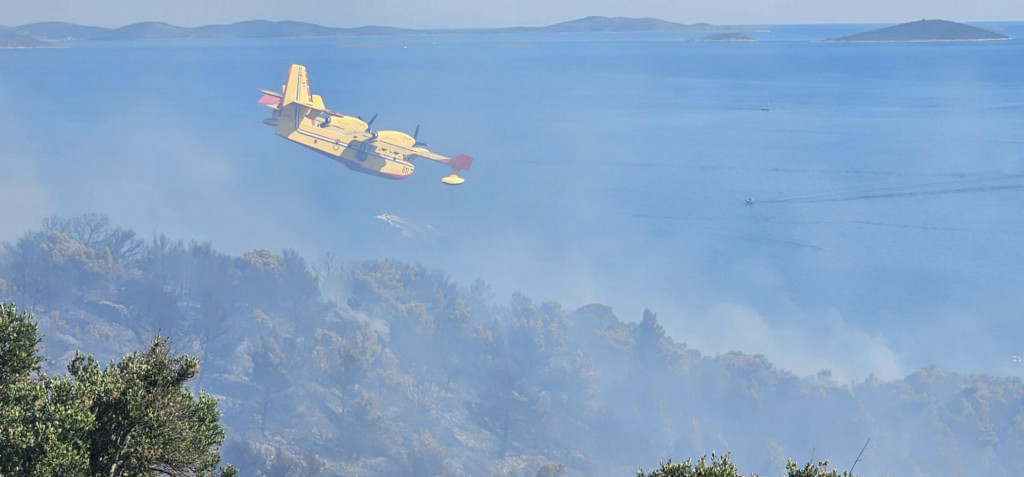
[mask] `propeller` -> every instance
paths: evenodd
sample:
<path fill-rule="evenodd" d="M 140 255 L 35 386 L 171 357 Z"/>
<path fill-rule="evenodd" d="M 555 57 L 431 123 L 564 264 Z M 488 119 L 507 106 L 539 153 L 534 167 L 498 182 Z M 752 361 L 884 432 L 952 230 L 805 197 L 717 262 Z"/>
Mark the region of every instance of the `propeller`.
<path fill-rule="evenodd" d="M 367 126 L 366 130 L 367 132 L 371 131 L 373 122 L 375 121 L 378 116 L 378 114 L 374 114 L 369 121 L 366 121 Z M 361 120 L 363 120 L 364 119 L 360 116 L 356 116 Z"/>
<path fill-rule="evenodd" d="M 418 141 L 418 134 L 420 127 L 418 123 L 413 134 L 414 143 L 413 147 L 426 147 L 427 145 L 428 144 Z"/>

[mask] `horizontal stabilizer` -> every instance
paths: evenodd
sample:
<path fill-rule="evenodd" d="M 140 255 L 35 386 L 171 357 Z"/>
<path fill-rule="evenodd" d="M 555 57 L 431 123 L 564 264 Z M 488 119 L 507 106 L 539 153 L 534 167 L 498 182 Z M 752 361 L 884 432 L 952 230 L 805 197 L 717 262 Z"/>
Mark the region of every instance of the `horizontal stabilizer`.
<path fill-rule="evenodd" d="M 281 96 L 277 94 L 261 90 L 262 95 L 258 101 L 258 103 L 275 109 L 279 107 L 281 102 Z"/>

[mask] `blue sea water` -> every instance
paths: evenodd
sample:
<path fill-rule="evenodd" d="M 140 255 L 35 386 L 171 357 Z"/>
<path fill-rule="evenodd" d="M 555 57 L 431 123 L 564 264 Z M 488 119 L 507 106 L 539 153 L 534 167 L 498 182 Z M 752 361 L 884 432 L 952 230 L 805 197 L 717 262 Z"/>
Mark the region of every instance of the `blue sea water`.
<path fill-rule="evenodd" d="M 601 301 L 632 321 L 649 305 L 672 336 L 702 350 L 762 352 L 781 366 L 804 374 L 828 367 L 845 379 L 873 373 L 890 378 L 925 365 L 1005 374 L 1020 373 L 1008 356 L 1024 352 L 1024 223 L 1019 212 L 1024 192 L 1024 41 L 933 44 L 837 44 L 815 41 L 865 30 L 863 25 L 771 26 L 752 43 L 685 42 L 671 35 L 467 35 L 259 41 L 172 41 L 73 45 L 68 49 L 0 51 L 0 163 L 5 185 L 0 197 L 0 240 L 11 241 L 46 215 L 102 212 L 145 236 L 162 233 L 178 238 L 206 240 L 233 254 L 256 248 L 297 248 L 311 260 L 327 250 L 346 260 L 394 257 L 443 269 L 463 284 L 482 277 L 503 300 L 513 291 L 574 306 Z M 410 131 L 420 124 L 421 138 L 436 152 L 476 156 L 465 185 L 453 189 L 438 182 L 445 169 L 426 162 L 405 182 L 360 175 L 277 137 L 261 121 L 268 111 L 256 103 L 257 88 L 278 89 L 290 62 L 307 65 L 312 87 L 333 110 L 377 118 L 374 127 Z M 404 232 L 375 217 L 382 212 L 401 216 L 412 226 Z M 1024 23 L 997 24 L 1015 38 L 1024 38 Z"/>

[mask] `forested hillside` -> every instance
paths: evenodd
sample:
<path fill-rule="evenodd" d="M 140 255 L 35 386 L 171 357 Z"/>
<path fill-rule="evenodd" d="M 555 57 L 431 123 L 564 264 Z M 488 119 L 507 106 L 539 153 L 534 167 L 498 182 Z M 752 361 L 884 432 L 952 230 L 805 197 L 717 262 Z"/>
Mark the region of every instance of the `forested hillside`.
<path fill-rule="evenodd" d="M 710 357 L 686 346 L 685 336 L 667 337 L 654 311 L 621 318 L 598 303 L 574 310 L 519 295 L 498 301 L 486 283 L 455 284 L 444 272 L 392 261 L 346 262 L 343 251 L 308 261 L 294 251 L 254 250 L 234 257 L 217 251 L 213 245 L 161 237 L 146 240 L 98 215 L 50 219 L 4 248 L 0 257 L 0 301 L 13 301 L 36 314 L 50 371 L 59 373 L 77 350 L 95 354 L 101 363 L 145 348 L 159 331 L 170 338 L 174 352 L 198 357 L 202 366 L 192 385 L 219 398 L 228 435 L 222 458 L 240 468 L 240 475 L 495 475 L 506 476 L 567 475 L 630 476 L 665 459 L 731 452 L 739 467 L 767 476 L 783 473 L 788 456 L 799 462 L 827 456 L 851 464 L 868 437 L 872 440 L 856 470 L 864 475 L 1024 476 L 1024 383 L 1018 378 L 955 374 L 932 368 L 920 370 L 897 382 L 834 383 L 826 369 L 814 377 L 795 376 L 757 356 L 736 352 Z"/>

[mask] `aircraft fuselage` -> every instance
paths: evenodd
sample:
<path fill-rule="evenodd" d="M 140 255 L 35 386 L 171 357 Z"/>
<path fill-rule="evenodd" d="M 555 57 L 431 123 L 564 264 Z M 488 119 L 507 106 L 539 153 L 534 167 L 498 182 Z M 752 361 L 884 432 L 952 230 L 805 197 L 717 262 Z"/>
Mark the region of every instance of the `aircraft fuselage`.
<path fill-rule="evenodd" d="M 474 157 L 464 154 L 450 157 L 432 152 L 416 139 L 420 127 L 411 135 L 398 131 L 385 130 L 371 131 L 372 118 L 368 123 L 360 118 L 341 114 L 327 109 L 321 97 L 311 93 L 305 67 L 294 63 L 289 68 L 288 75 L 280 93 L 262 90 L 258 103 L 273 109 L 273 114 L 263 122 L 275 128 L 275 134 L 340 162 L 352 170 L 390 179 L 402 179 L 411 176 L 415 169 L 412 162 L 416 158 L 447 165 L 450 169 L 449 173 L 440 179 L 442 183 L 453 186 L 461 185 L 466 180 L 458 174 L 471 168 Z"/>
<path fill-rule="evenodd" d="M 345 165 L 352 170 L 390 179 L 403 179 L 412 175 L 415 168 L 400 152 L 389 149 L 387 143 L 375 141 L 377 135 L 392 132 L 368 133 L 354 136 L 343 132 L 342 128 L 327 123 L 325 118 L 316 117 L 310 118 L 300 114 L 297 107 L 285 107 L 277 118 L 276 131 L 278 135 L 322 154 Z M 281 125 L 283 121 L 289 121 L 291 126 Z"/>

